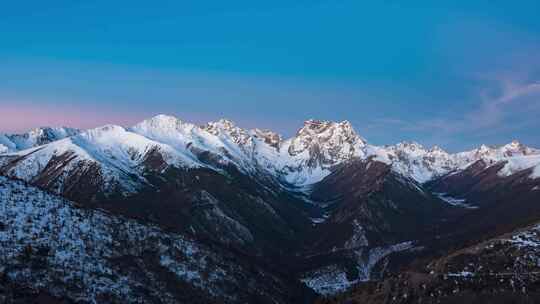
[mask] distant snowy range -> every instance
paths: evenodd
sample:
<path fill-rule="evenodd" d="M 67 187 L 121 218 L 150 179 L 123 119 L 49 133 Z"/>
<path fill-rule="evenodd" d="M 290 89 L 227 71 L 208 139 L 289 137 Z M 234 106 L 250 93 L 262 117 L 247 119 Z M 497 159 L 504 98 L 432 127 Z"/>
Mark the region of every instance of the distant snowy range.
<path fill-rule="evenodd" d="M 540 150 L 527 147 L 516 141 L 500 147 L 480 146 L 474 150 L 450 154 L 438 147 L 426 148 L 416 142 L 404 142 L 389 146 L 373 146 L 356 133 L 348 121 L 336 122 L 308 120 L 293 138 L 287 139 L 272 131 L 256 129 L 250 130 L 243 129 L 224 119 L 200 127 L 172 116 L 159 115 L 128 128 L 112 125 L 84 131 L 71 128 L 36 128 L 24 134 L 0 134 L 0 150 L 6 157 L 25 155 L 35 152 L 36 165 L 44 166 L 51 158 L 67 152 L 73 152 L 78 161 L 85 160 L 96 163 L 113 171 L 121 169 L 136 174 L 137 161 L 133 156 L 144 156 L 149 150 L 158 149 L 166 156 L 167 165 L 182 167 L 208 166 L 197 158 L 197 151 L 208 151 L 219 157 L 221 162 L 235 164 L 239 169 L 248 173 L 258 169 L 273 175 L 293 186 L 308 186 L 320 181 L 330 174 L 333 166 L 355 159 L 373 159 L 390 165 L 394 171 L 422 183 L 451 172 L 459 171 L 481 159 L 491 165 L 501 162 L 508 162 L 499 173 L 503 177 L 528 168 L 534 168 L 531 178 L 540 177 Z M 22 177 L 26 173 L 22 172 L 20 178 L 27 179 L 32 176 Z"/>
<path fill-rule="evenodd" d="M 225 119 L 199 126 L 168 115 L 158 115 L 130 127 L 107 125 L 89 130 L 43 127 L 21 134 L 0 134 L 0 303 L 357 303 L 470 303 L 477 301 L 540 301 L 540 235 L 540 150 L 514 141 L 502 146 L 481 146 L 468 152 L 448 153 L 438 146 L 427 148 L 413 141 L 386 146 L 372 145 L 357 133 L 349 122 L 307 120 L 291 139 L 269 130 L 244 129 Z"/>

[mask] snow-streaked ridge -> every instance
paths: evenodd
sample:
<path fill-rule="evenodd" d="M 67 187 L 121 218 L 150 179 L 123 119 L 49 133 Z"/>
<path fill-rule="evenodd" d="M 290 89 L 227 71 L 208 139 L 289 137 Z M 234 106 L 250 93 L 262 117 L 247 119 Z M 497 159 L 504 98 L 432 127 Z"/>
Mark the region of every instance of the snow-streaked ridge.
<path fill-rule="evenodd" d="M 271 131 L 257 129 L 249 130 L 238 127 L 233 121 L 223 119 L 200 126 L 166 115 L 158 115 L 141 122 L 128 129 L 118 126 L 109 125 L 79 133 L 75 131 L 58 131 L 59 136 L 68 137 L 39 147 L 39 151 L 35 153 L 36 147 L 13 153 L 18 148 L 8 137 L 0 135 L 0 153 L 8 157 L 32 154 L 18 166 L 10 170 L 13 175 L 29 181 L 38 174 L 52 157 L 69 151 L 75 154 L 77 160 L 87 160 L 101 164 L 105 175 L 118 180 L 123 173 L 140 177 L 140 183 L 145 181 L 140 175 L 140 165 L 143 157 L 151 149 L 159 149 L 168 165 L 181 167 L 206 166 L 218 168 L 231 164 L 248 174 L 268 174 L 290 185 L 303 188 L 319 181 L 331 173 L 335 166 L 353 159 L 371 159 L 389 164 L 394 171 L 423 183 L 451 172 L 461 170 L 481 159 L 490 166 L 500 162 L 507 162 L 499 174 L 503 176 L 513 174 L 521 170 L 533 168 L 532 178 L 540 177 L 540 151 L 523 145 L 516 141 L 500 147 L 481 146 L 476 150 L 450 154 L 439 147 L 426 148 L 416 142 L 404 142 L 391 146 L 376 146 L 370 144 L 356 132 L 349 121 L 337 122 L 308 120 L 293 138 L 284 139 L 278 134 Z M 211 153 L 211 163 L 200 158 L 205 153 Z M 125 187 L 133 190 L 136 185 L 130 184 Z"/>
<path fill-rule="evenodd" d="M 502 162 L 506 163 L 505 167 L 499 171 L 499 176 L 508 176 L 523 170 L 535 167 L 540 164 L 540 150 L 527 147 L 516 141 L 510 143 L 499 147 L 491 147 L 484 145 L 470 151 L 462 152 L 451 154 L 436 146 L 428 150 L 416 142 L 406 142 L 388 147 L 391 157 L 394 157 L 393 166 L 396 171 L 409 176 L 422 183 L 451 172 L 465 169 L 470 165 L 478 161 L 482 160 L 489 166 Z M 535 177 L 534 173 L 531 177 Z"/>
<path fill-rule="evenodd" d="M 4 173 L 7 175 L 31 182 L 41 174 L 43 170 L 53 162 L 59 160 L 57 166 L 64 166 L 61 173 L 54 182 L 52 190 L 58 193 L 62 193 L 65 180 L 74 170 L 85 170 L 93 166 L 98 165 L 100 175 L 103 179 L 102 191 L 107 192 L 117 186 L 123 191 L 127 193 L 135 191 L 146 182 L 142 175 L 144 168 L 143 164 L 146 154 L 157 149 L 166 163 L 172 166 L 191 168 L 201 166 L 193 155 L 186 153 L 181 153 L 177 150 L 167 145 L 153 141 L 145 137 L 126 130 L 122 127 L 113 125 L 107 125 L 102 127 L 91 129 L 73 136 L 41 146 L 4 155 L 0 160 L 0 167 L 7 166 Z M 18 159 L 15 166 L 7 165 L 14 159 Z"/>
<path fill-rule="evenodd" d="M 41 127 L 39 128 L 35 128 L 23 134 L 0 134 L 0 154 L 2 153 L 13 152 L 30 148 L 42 145 L 78 134 L 81 131 L 77 129 L 65 127 Z"/>

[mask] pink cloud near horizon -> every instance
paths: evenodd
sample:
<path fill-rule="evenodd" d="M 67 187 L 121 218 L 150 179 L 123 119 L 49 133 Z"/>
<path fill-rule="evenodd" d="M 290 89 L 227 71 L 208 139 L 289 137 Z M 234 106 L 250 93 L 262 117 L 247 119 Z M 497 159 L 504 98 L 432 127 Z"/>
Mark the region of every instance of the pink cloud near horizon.
<path fill-rule="evenodd" d="M 41 105 L 0 102 L 0 132 L 10 133 L 13 132 L 23 132 L 36 127 L 49 126 L 57 127 L 64 126 L 85 129 L 96 127 L 107 124 L 115 124 L 125 126 L 129 126 L 149 116 L 141 113 L 123 113 L 106 109 L 87 107 L 78 107 L 62 105 Z"/>
<path fill-rule="evenodd" d="M 277 120 L 267 121 L 255 120 L 238 117 L 228 117 L 203 113 L 180 111 L 182 112 L 156 107 L 151 110 L 137 110 L 117 107 L 113 105 L 109 106 L 98 106 L 90 104 L 83 105 L 58 104 L 54 105 L 49 103 L 23 102 L 8 101 L 0 99 L 0 133 L 22 133 L 37 127 L 69 127 L 83 129 L 89 129 L 109 124 L 119 125 L 124 127 L 128 127 L 159 114 L 172 115 L 183 121 L 201 125 L 222 118 L 228 118 L 233 119 L 238 126 L 249 128 L 270 128 Z M 277 119 L 282 125 L 288 122 Z"/>

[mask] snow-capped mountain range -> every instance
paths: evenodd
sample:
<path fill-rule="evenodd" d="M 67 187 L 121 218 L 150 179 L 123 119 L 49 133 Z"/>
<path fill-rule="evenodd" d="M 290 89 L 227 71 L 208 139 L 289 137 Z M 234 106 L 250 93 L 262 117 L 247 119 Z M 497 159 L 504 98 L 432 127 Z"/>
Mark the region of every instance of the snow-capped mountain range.
<path fill-rule="evenodd" d="M 476 149 L 468 151 L 451 154 L 436 146 L 430 149 L 427 149 L 417 143 L 400 143 L 394 146 L 387 147 L 394 169 L 401 173 L 412 177 L 419 182 L 423 183 L 446 174 L 463 169 L 480 160 L 484 161 L 489 165 L 493 165 L 500 162 L 507 162 L 507 165 L 498 173 L 502 176 L 507 176 L 528 168 L 537 167 L 540 163 L 540 150 L 527 147 L 515 140 L 510 143 L 499 147 L 491 147 L 483 145 Z M 532 178 L 540 177 L 540 172 L 538 168 L 535 168 Z"/>
<path fill-rule="evenodd" d="M 303 187 L 316 183 L 331 173 L 333 168 L 352 159 L 373 159 L 390 165 L 394 171 L 423 183 L 446 174 L 463 169 L 479 160 L 491 165 L 502 162 L 507 162 L 498 174 L 504 176 L 532 168 L 531 178 L 540 177 L 540 150 L 527 147 L 516 141 L 500 147 L 489 147 L 484 145 L 471 151 L 450 154 L 438 147 L 427 149 L 417 143 L 406 142 L 384 147 L 372 145 L 356 133 L 351 124 L 345 121 L 339 123 L 326 121 L 308 120 L 293 138 L 285 139 L 272 131 L 243 129 L 224 119 L 201 126 L 182 121 L 173 116 L 159 115 L 127 128 L 111 125 L 84 131 L 67 128 L 45 128 L 35 129 L 24 135 L 0 135 L 0 167 L 6 175 L 29 181 L 42 177 L 45 169 L 48 176 L 54 175 L 52 188 L 59 190 L 63 187 L 65 178 L 74 174 L 94 170 L 105 188 L 130 192 L 146 182 L 143 174 L 147 169 L 150 158 L 158 153 L 161 164 L 152 170 L 163 170 L 170 166 L 182 168 L 206 167 L 219 170 L 232 164 L 248 175 L 269 174 L 288 186 Z"/>
<path fill-rule="evenodd" d="M 222 273 L 215 273 L 212 266 L 197 266 L 198 257 L 191 259 L 189 253 L 198 247 L 213 262 L 232 258 L 240 262 L 224 272 L 237 278 L 250 277 L 256 284 L 270 284 L 285 293 L 276 303 L 290 303 L 284 295 L 308 288 L 303 285 L 288 287 L 288 275 L 271 268 L 289 268 L 297 283 L 301 281 L 314 292 L 334 294 L 361 282 L 381 278 L 394 255 L 408 256 L 423 248 L 445 251 L 464 240 L 488 236 L 485 231 L 508 232 L 537 220 L 540 210 L 537 206 L 540 184 L 540 150 L 524 146 L 516 141 L 497 147 L 482 146 L 469 152 L 449 153 L 438 147 L 426 148 L 415 142 L 404 142 L 389 146 L 372 145 L 357 133 L 349 122 L 308 120 L 292 138 L 285 138 L 270 130 L 244 129 L 225 119 L 199 126 L 171 116 L 158 115 L 130 127 L 108 125 L 88 130 L 61 128 L 39 128 L 22 135 L 0 135 L 0 200 L 4 205 L 0 218 L 0 238 L 11 244 L 0 255 L 11 264 L 9 284 L 26 284 L 38 291 L 53 288 L 53 295 L 75 298 L 81 293 L 91 298 L 103 294 L 136 299 L 146 280 L 135 271 L 142 266 L 148 277 L 163 275 L 158 281 L 165 283 L 172 276 L 210 296 L 218 295 L 236 304 L 234 289 L 221 291 Z M 115 275 L 124 275 L 122 264 L 111 264 L 87 248 L 106 248 L 117 241 L 128 246 L 107 252 L 124 262 L 124 255 L 134 256 L 137 264 L 125 272 L 129 280 L 110 288 L 89 290 L 102 285 L 111 268 Z M 94 265 L 101 273 L 80 276 L 86 288 L 78 293 L 66 292 L 75 284 L 59 271 L 67 261 L 72 262 L 83 259 L 78 272 Z M 148 286 L 157 298 L 176 304 L 186 289 L 171 285 L 171 294 L 158 283 Z M 43 276 L 27 275 L 27 255 L 35 264 L 50 263 Z M 129 247 L 159 248 L 153 257 L 159 260 L 144 264 L 147 253 L 131 252 Z M 264 265 L 269 261 L 279 261 L 253 278 L 243 266 Z M 65 232 L 72 238 L 56 240 L 56 230 L 70 227 L 78 230 Z M 43 259 L 40 253 L 46 243 L 56 255 Z M 40 238 L 43 225 L 55 228 Z M 87 218 L 98 235 L 88 234 Z M 89 238 L 89 247 L 77 247 L 80 242 Z M 252 296 L 258 285 L 241 296 Z M 56 219 L 57 209 L 68 216 Z M 132 233 L 145 236 L 132 241 Z M 179 251 L 170 256 L 173 244 Z M 266 282 L 262 277 L 274 277 Z"/>
<path fill-rule="evenodd" d="M 37 146 L 42 145 L 80 133 L 80 130 L 66 127 L 55 128 L 47 127 L 42 127 L 33 129 L 23 134 L 14 134 L 10 135 L 4 134 L 0 134 L 0 153 L 12 152 L 26 149 Z"/>

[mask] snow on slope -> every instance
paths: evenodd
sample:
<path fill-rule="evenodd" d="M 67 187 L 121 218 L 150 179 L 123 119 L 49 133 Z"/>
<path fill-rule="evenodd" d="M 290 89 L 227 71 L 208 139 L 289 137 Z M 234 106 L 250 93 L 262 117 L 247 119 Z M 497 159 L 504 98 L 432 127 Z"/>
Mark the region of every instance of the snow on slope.
<path fill-rule="evenodd" d="M 308 120 L 293 138 L 284 141 L 279 155 L 284 161 L 280 169 L 285 175 L 286 181 L 292 184 L 301 186 L 311 184 L 321 180 L 330 173 L 332 167 L 355 157 L 366 157 L 364 150 L 366 144 L 365 140 L 358 135 L 348 121 L 344 121 L 339 123 L 326 121 Z"/>
<path fill-rule="evenodd" d="M 390 146 L 381 147 L 368 144 L 364 139 L 357 134 L 350 123 L 346 121 L 338 123 L 327 121 L 307 120 L 294 137 L 284 140 L 279 134 L 269 131 L 242 129 L 230 121 L 224 119 L 201 126 L 184 122 L 173 116 L 159 115 L 139 123 L 127 130 L 120 127 L 106 127 L 87 131 L 77 136 L 72 136 L 70 141 L 58 144 L 59 148 L 49 147 L 38 153 L 40 161 L 29 161 L 24 162 L 37 162 L 36 166 L 28 164 L 19 169 L 19 174 L 24 175 L 22 171 L 29 170 L 27 175 L 34 176 L 47 165 L 48 155 L 58 155 L 61 151 L 76 150 L 82 159 L 100 162 L 117 178 L 119 173 L 141 175 L 137 167 L 150 146 L 159 148 L 166 156 L 168 165 L 187 166 L 204 163 L 208 166 L 219 168 L 231 164 L 248 175 L 262 173 L 272 175 L 292 186 L 303 187 L 316 183 L 331 173 L 335 166 L 355 158 L 365 159 L 370 158 L 391 165 L 394 171 L 423 183 L 448 173 L 463 169 L 480 159 L 491 165 L 504 160 L 509 164 L 499 173 L 502 175 L 514 173 L 537 165 L 535 158 L 540 155 L 540 151 L 525 146 L 515 141 L 502 147 L 489 147 L 484 145 L 471 151 L 451 154 L 438 147 L 427 149 L 417 143 L 405 142 Z M 9 138 L 0 136 L 0 153 L 18 149 Z M 60 136 L 72 134 L 67 131 L 49 131 Z M 76 147 L 64 147 L 73 143 Z M 210 160 L 206 153 L 211 153 Z M 107 132 L 99 131 L 106 128 Z M 28 154 L 31 150 L 21 153 Z"/>
<path fill-rule="evenodd" d="M 90 209 L 79 209 L 70 202 L 19 182 L 0 177 L 0 272 L 9 280 L 32 290 L 43 289 L 54 295 L 83 303 L 101 303 L 105 302 L 124 303 L 178 303 L 190 298 L 178 299 L 166 286 L 167 282 L 182 282 L 222 302 L 236 302 L 235 297 L 248 292 L 261 295 L 270 299 L 274 296 L 244 274 L 249 273 L 229 257 L 224 257 L 214 249 L 207 248 L 178 234 L 165 232 L 157 227 Z M 184 287 L 184 293 L 190 292 Z M 263 273 L 268 281 L 269 276 Z"/>
<path fill-rule="evenodd" d="M 395 171 L 411 177 L 421 183 L 428 181 L 437 176 L 440 176 L 456 169 L 459 164 L 453 156 L 440 148 L 436 146 L 428 150 L 418 143 L 412 142 L 403 142 L 393 146 L 388 147 L 387 150 L 393 160 L 392 164 Z"/>
<path fill-rule="evenodd" d="M 490 148 L 486 146 L 470 151 L 451 154 L 436 146 L 430 149 L 426 149 L 420 144 L 412 142 L 403 142 L 393 146 L 380 147 L 368 144 L 363 138 L 356 134 L 349 122 L 340 123 L 315 121 L 311 120 L 306 122 L 304 126 L 295 137 L 281 142 L 277 153 L 267 147 L 263 149 L 265 158 L 268 163 L 267 168 L 274 166 L 275 172 L 282 174 L 285 180 L 293 185 L 304 186 L 320 181 L 330 173 L 333 166 L 357 158 L 363 159 L 370 158 L 391 165 L 394 171 L 412 178 L 418 182 L 423 183 L 456 170 L 461 170 L 479 160 L 483 160 L 492 165 L 498 162 L 509 160 L 512 169 L 508 171 L 514 173 L 531 167 L 538 163 L 534 158 L 540 155 L 540 150 L 529 148 L 516 141 L 501 147 Z"/>
<path fill-rule="evenodd" d="M 167 145 L 161 144 L 139 135 L 128 131 L 119 126 L 109 125 L 99 128 L 89 130 L 71 139 L 73 143 L 82 148 L 94 158 L 102 163 L 108 163 L 112 166 L 115 166 L 125 172 L 129 172 L 138 166 L 147 152 L 153 149 L 158 148 L 168 164 L 176 164 L 189 167 L 192 166 L 198 166 L 196 159 L 191 153 L 181 153 Z"/>
<path fill-rule="evenodd" d="M 507 176 L 532 167 L 539 164 L 538 159 L 540 155 L 540 150 L 527 147 L 516 141 L 500 147 L 490 147 L 483 145 L 477 149 L 469 151 L 451 154 L 436 146 L 428 150 L 416 143 L 401 143 L 397 145 L 388 147 L 388 151 L 393 159 L 393 168 L 398 172 L 412 177 L 417 181 L 422 183 L 451 172 L 464 169 L 477 161 L 482 160 L 490 166 L 500 162 L 508 162 L 498 175 Z"/>
<path fill-rule="evenodd" d="M 537 165 L 533 168 L 533 172 L 531 176 L 531 178 L 540 178 L 540 164 L 538 165 Z"/>
<path fill-rule="evenodd" d="M 528 155 L 526 156 L 517 156 L 511 157 L 506 159 L 506 165 L 497 173 L 501 176 L 509 176 L 517 172 L 531 168 L 533 168 L 533 171 L 530 176 L 532 178 L 540 178 L 540 155 Z"/>
<path fill-rule="evenodd" d="M 225 164 L 231 162 L 238 165 L 241 170 L 245 167 L 244 157 L 239 144 L 241 142 L 236 143 L 233 138 L 222 133 L 220 126 L 226 124 L 224 121 L 219 124 L 209 124 L 206 130 L 193 124 L 184 122 L 172 116 L 163 115 L 159 115 L 144 121 L 130 128 L 130 131 L 160 143 L 166 144 L 172 147 L 181 153 L 193 155 L 206 151 L 211 152 L 215 155 L 221 157 L 218 163 Z"/>
<path fill-rule="evenodd" d="M 483 144 L 480 148 L 469 151 L 454 154 L 453 156 L 457 161 L 458 169 L 464 169 L 469 165 L 479 160 L 483 160 L 488 166 L 491 166 L 503 162 L 505 163 L 504 167 L 498 172 L 498 176 L 508 176 L 516 173 L 520 171 L 532 168 L 533 172 L 530 177 L 535 178 L 539 176 L 534 173 L 536 172 L 535 167 L 540 165 L 540 150 L 527 147 L 515 140 L 510 143 L 499 147 L 489 147 Z"/>
<path fill-rule="evenodd" d="M 36 128 L 22 134 L 0 134 L 0 153 L 12 152 L 27 149 L 45 144 L 68 137 L 78 134 L 81 130 L 65 127 L 44 127 L 40 128 Z"/>
<path fill-rule="evenodd" d="M 8 137 L 3 134 L 0 134 L 0 154 L 5 153 L 16 150 L 16 146 L 15 145 Z"/>
<path fill-rule="evenodd" d="M 384 258 L 393 253 L 409 250 L 414 248 L 414 243 L 410 241 L 387 246 L 371 248 L 365 247 L 360 247 L 353 251 L 357 263 L 356 268 L 358 275 L 356 279 L 350 279 L 346 269 L 336 264 L 328 265 L 304 274 L 301 279 L 306 285 L 320 294 L 325 295 L 330 295 L 345 291 L 352 286 L 361 282 L 371 281 L 372 277 L 372 272 L 376 265 L 381 262 Z"/>
<path fill-rule="evenodd" d="M 216 122 L 211 122 L 202 127 L 183 122 L 173 116 L 159 115 L 142 122 L 129 129 L 131 131 L 159 142 L 168 144 L 178 149 L 195 153 L 203 151 L 208 151 L 219 157 L 222 164 L 231 163 L 236 164 L 240 169 L 246 172 L 262 169 L 279 177 L 285 181 L 295 185 L 311 184 L 320 180 L 329 173 L 331 167 L 356 156 L 363 155 L 362 148 L 366 143 L 354 131 L 348 122 L 337 123 L 331 122 L 307 121 L 296 137 L 283 141 L 279 135 L 270 131 L 254 130 L 247 130 L 237 127 L 233 122 L 223 119 Z"/>
<path fill-rule="evenodd" d="M 52 190 L 58 193 L 62 193 L 66 179 L 77 172 L 87 171 L 97 165 L 99 169 L 99 175 L 103 180 L 102 190 L 106 192 L 114 190 L 117 185 L 125 193 L 134 191 L 146 182 L 142 174 L 145 168 L 143 164 L 146 155 L 152 151 L 158 151 L 168 165 L 180 167 L 195 167 L 200 165 L 192 155 L 181 153 L 167 145 L 155 142 L 137 134 L 130 132 L 119 126 L 108 125 L 103 127 L 89 130 L 74 136 L 53 142 L 42 146 L 4 155 L 0 160 L 0 168 L 5 166 L 4 173 L 9 176 L 14 177 L 30 182 L 42 176 L 44 172 L 55 173 Z M 10 163 L 16 158 L 16 164 Z M 57 175 L 56 169 L 62 169 Z"/>

